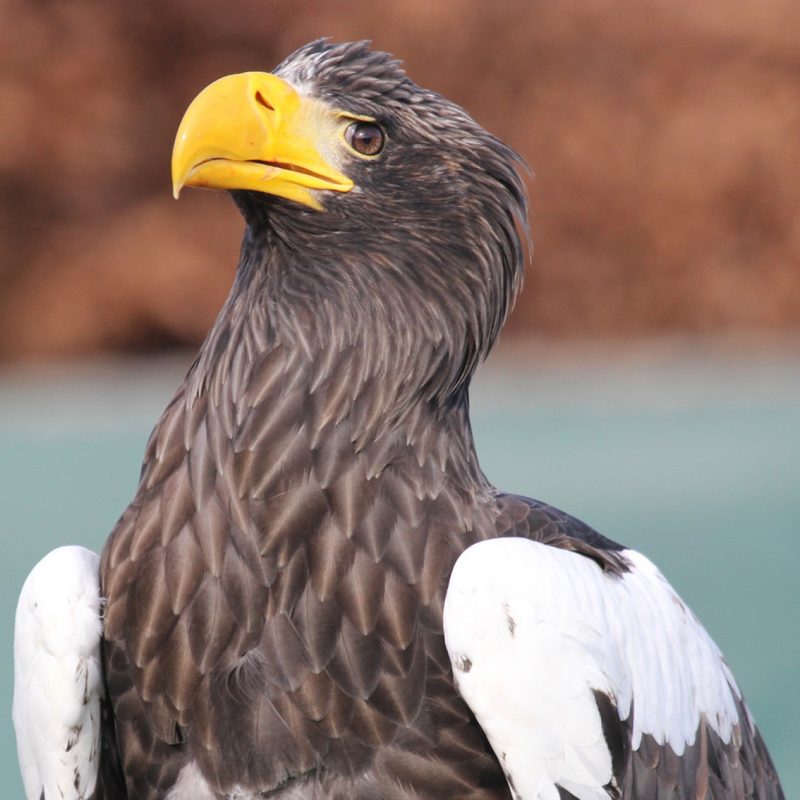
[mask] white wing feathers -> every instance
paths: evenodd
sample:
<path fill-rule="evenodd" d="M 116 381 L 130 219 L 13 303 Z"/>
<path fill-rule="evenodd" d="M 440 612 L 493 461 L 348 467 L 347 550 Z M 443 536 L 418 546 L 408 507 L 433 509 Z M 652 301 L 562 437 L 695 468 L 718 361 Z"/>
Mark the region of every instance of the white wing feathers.
<path fill-rule="evenodd" d="M 678 756 L 694 741 L 702 715 L 726 743 L 738 721 L 736 684 L 715 644 L 649 559 L 634 551 L 623 551 L 632 569 L 620 577 L 607 574 L 586 557 L 526 539 L 508 538 L 480 542 L 463 553 L 454 567 L 444 606 L 445 639 L 458 689 L 481 725 L 504 768 L 516 799 L 559 800 L 556 783 L 581 800 L 607 800 L 609 793 L 604 787 L 613 783 L 612 754 L 604 736 L 595 690 L 608 695 L 622 720 L 627 720 L 633 710 L 631 750 L 638 750 L 643 734 L 651 734 L 659 744 L 668 743 Z"/>
<path fill-rule="evenodd" d="M 14 685 L 13 716 L 23 782 L 27 800 L 84 800 L 92 795 L 96 785 L 100 735 L 100 703 L 103 687 L 100 653 L 101 621 L 97 554 L 80 547 L 63 547 L 49 553 L 33 569 L 23 585 L 16 611 L 14 647 Z"/>

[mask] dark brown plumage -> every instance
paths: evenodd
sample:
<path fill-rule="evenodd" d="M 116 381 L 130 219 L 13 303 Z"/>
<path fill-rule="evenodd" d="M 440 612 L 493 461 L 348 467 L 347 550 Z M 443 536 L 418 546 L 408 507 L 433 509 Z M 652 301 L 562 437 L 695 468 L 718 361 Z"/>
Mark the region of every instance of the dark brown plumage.
<path fill-rule="evenodd" d="M 389 143 L 379 162 L 348 165 L 358 191 L 326 198 L 325 213 L 255 191 L 233 193 L 247 224 L 235 286 L 191 369 L 150 438 L 137 493 L 103 549 L 101 576 L 105 598 L 105 669 L 128 796 L 139 800 L 191 796 L 183 770 L 192 762 L 215 797 L 495 799 L 511 797 L 502 772 L 477 723 L 455 690 L 442 632 L 442 603 L 453 561 L 471 542 L 514 534 L 576 551 L 616 574 L 627 568 L 619 547 L 569 516 L 532 500 L 497 493 L 480 470 L 469 426 L 468 389 L 471 373 L 493 344 L 521 281 L 525 197 L 516 155 L 448 101 L 413 84 L 392 59 L 361 44 L 338 46 L 316 41 L 288 58 L 276 72 L 339 108 L 380 121 Z M 709 785 L 736 780 L 772 787 L 741 796 L 779 797 L 772 768 L 758 735 L 745 720 L 738 752 L 711 738 L 707 742 Z M 632 757 L 622 730 L 619 767 L 631 787 L 661 780 L 667 750 L 647 742 Z M 657 797 L 680 797 L 701 781 L 700 769 Z M 624 797 L 656 797 L 629 787 Z"/>

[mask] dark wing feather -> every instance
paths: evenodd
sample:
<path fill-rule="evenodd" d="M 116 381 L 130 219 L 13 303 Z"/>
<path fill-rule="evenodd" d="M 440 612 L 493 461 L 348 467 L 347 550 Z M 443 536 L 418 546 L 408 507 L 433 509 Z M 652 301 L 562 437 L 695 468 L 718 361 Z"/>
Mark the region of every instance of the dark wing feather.
<path fill-rule="evenodd" d="M 498 536 L 518 536 L 581 554 L 593 560 L 606 572 L 620 574 L 628 570 L 628 566 L 622 551 L 624 547 L 600 534 L 578 519 L 545 503 L 530 498 L 498 493 L 497 500 L 500 513 L 495 527 Z"/>
<path fill-rule="evenodd" d="M 649 735 L 645 735 L 638 750 L 631 754 L 624 776 L 622 800 L 659 797 L 668 800 L 682 800 L 686 798 L 712 798 L 716 800 L 782 800 L 784 796 L 773 764 L 759 732 L 752 723 L 742 700 L 738 702 L 740 722 L 730 742 L 726 743 L 702 719 L 695 741 L 678 757 L 668 745 L 661 745 Z"/>

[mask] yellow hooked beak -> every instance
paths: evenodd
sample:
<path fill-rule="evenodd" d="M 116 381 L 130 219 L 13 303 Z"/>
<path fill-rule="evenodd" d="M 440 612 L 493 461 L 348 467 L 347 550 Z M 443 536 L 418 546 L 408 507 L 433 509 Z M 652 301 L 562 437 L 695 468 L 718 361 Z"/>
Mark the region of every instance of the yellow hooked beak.
<path fill-rule="evenodd" d="M 333 165 L 341 149 L 342 129 L 347 123 L 321 101 L 302 97 L 287 83 L 273 74 L 250 72 L 224 77 L 207 86 L 189 106 L 179 126 L 172 154 L 173 193 L 176 199 L 184 186 L 260 191 L 282 197 L 320 210 L 322 206 L 312 190 L 350 191 L 354 184 Z"/>

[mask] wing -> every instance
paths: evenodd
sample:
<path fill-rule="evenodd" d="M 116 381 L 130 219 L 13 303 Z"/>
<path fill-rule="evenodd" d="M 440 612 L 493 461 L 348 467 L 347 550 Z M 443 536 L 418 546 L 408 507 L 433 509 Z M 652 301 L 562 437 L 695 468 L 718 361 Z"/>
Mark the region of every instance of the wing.
<path fill-rule="evenodd" d="M 476 543 L 459 557 L 451 577 L 444 608 L 445 638 L 458 690 L 476 716 L 503 767 L 515 798 L 602 800 L 610 798 L 782 798 L 772 764 L 730 672 L 716 645 L 652 563 L 636 551 L 623 550 L 630 569 L 622 574 L 610 574 L 582 555 L 518 537 Z"/>
<path fill-rule="evenodd" d="M 98 555 L 81 547 L 63 547 L 49 553 L 33 569 L 23 585 L 16 612 L 14 646 L 14 686 L 13 715 L 20 764 L 26 796 L 29 800 L 81 800 L 92 797 L 96 787 L 100 754 L 101 702 L 103 687 L 100 647 L 101 637 L 101 606 L 98 577 Z"/>

